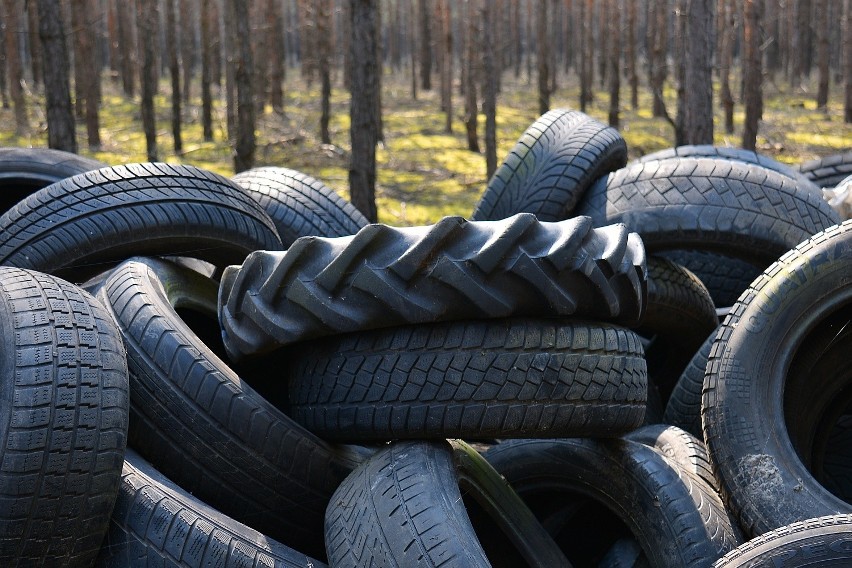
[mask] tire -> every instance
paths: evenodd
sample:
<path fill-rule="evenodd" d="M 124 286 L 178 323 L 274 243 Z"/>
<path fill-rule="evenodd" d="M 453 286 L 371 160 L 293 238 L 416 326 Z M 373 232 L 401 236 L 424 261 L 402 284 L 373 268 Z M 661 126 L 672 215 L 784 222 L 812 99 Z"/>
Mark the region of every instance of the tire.
<path fill-rule="evenodd" d="M 794 168 L 786 165 L 759 153 L 741 148 L 723 147 L 708 145 L 685 145 L 658 151 L 638 158 L 638 162 L 645 162 L 659 160 L 682 158 L 718 158 L 759 165 L 788 177 L 804 188 L 809 188 L 813 191 L 818 191 L 819 188 L 815 186 L 811 180 Z"/>
<path fill-rule="evenodd" d="M 648 298 L 645 316 L 635 331 L 651 341 L 645 348 L 649 380 L 657 386 L 664 409 L 674 386 L 695 352 L 701 345 L 709 333 L 718 327 L 718 319 L 712 299 L 703 283 L 693 274 L 682 266 L 663 258 L 651 256 L 648 260 Z"/>
<path fill-rule="evenodd" d="M 765 267 L 761 268 L 749 262 L 733 257 L 713 252 L 697 250 L 669 250 L 658 254 L 681 265 L 697 276 L 706 287 L 715 305 L 720 308 L 733 306 L 739 297 L 762 272 Z"/>
<path fill-rule="evenodd" d="M 649 564 L 655 567 L 709 566 L 723 554 L 714 542 L 690 491 L 694 480 L 678 471 L 660 453 L 641 443 L 624 440 L 561 439 L 557 440 L 515 440 L 503 442 L 489 449 L 484 456 L 508 482 L 548 530 L 575 566 L 596 566 L 617 541 L 632 537 L 639 543 Z"/>
<path fill-rule="evenodd" d="M 701 416 L 702 392 L 706 366 L 716 335 L 717 330 L 713 330 L 708 336 L 694 355 L 678 380 L 670 396 L 663 418 L 664 422 L 681 428 L 699 439 L 703 439 Z"/>
<path fill-rule="evenodd" d="M 554 109 L 544 114 L 527 129 L 490 180 L 484 194 L 474 209 L 471 219 L 480 221 L 504 219 L 521 212 L 534 213 L 541 221 L 558 221 L 569 218 L 586 189 L 599 177 L 624 166 L 627 161 L 627 145 L 618 131 L 580 112 L 561 109 Z"/>
<path fill-rule="evenodd" d="M 615 436 L 639 426 L 643 419 L 647 389 L 645 364 L 639 338 L 631 331 L 604 324 L 571 323 L 543 320 L 494 320 L 411 326 L 348 334 L 295 345 L 284 359 L 293 361 L 290 384 L 290 408 L 294 418 L 323 439 L 351 442 L 374 440 L 463 438 L 473 440 L 520 437 Z"/>
<path fill-rule="evenodd" d="M 242 262 L 249 252 L 260 249 L 278 250 L 282 247 L 273 223 L 259 205 L 241 189 L 225 178 L 198 168 L 157 163 L 148 163 L 106 168 L 71 177 L 36 192 L 0 218 L 0 260 L 3 264 L 38 270 L 80 282 L 133 255 L 171 255 L 196 257 L 221 267 Z"/>
<path fill-rule="evenodd" d="M 227 515 L 308 554 L 323 557 L 322 520 L 328 498 L 360 459 L 353 451 L 328 445 L 299 426 L 254 390 L 245 377 L 238 377 L 196 333 L 197 329 L 212 346 L 219 333 L 215 321 L 217 283 L 189 269 L 158 259 L 135 259 L 118 266 L 97 294 L 116 320 L 125 340 L 131 379 L 131 413 L 130 444 L 155 467 L 186 490 Z"/>
<path fill-rule="evenodd" d="M 284 248 L 289 247 L 298 237 L 307 236 L 337 237 L 355 234 L 370 222 L 356 208 L 320 181 L 295 170 L 278 167 L 264 167 L 247 170 L 230 178 L 256 199 L 274 222 Z"/>
<path fill-rule="evenodd" d="M 132 450 L 128 449 L 123 466 L 119 496 L 112 514 L 110 527 L 95 564 L 96 568 L 199 568 L 210 566 L 229 568 L 256 566 L 283 568 L 322 568 L 325 564 L 296 551 L 222 514 L 170 481 Z"/>
<path fill-rule="evenodd" d="M 849 406 L 852 371 L 848 364 L 848 349 L 852 336 L 849 329 L 838 344 L 825 343 L 824 338 L 842 333 L 852 314 L 852 281 L 849 277 L 849 265 L 852 260 L 852 220 L 820 233 L 784 255 L 757 279 L 734 307 L 717 334 L 708 362 L 703 385 L 702 424 L 710 454 L 729 506 L 748 534 L 759 535 L 781 526 L 847 509 L 849 505 L 825 489 L 810 471 L 809 464 L 818 462 L 829 429 Z"/>
<path fill-rule="evenodd" d="M 460 441 L 394 442 L 377 453 L 353 472 L 338 488 L 327 510 L 325 528 L 327 552 L 331 565 L 340 568 L 371 566 L 432 566 L 468 568 L 487 567 L 510 556 L 522 565 L 541 567 L 569 566 L 563 555 L 522 502 L 486 461 L 471 447 Z M 499 532 L 504 543 L 512 545 L 498 555 L 490 554 L 479 545 L 479 535 L 492 536 Z M 471 520 L 482 521 L 472 525 Z"/>
<path fill-rule="evenodd" d="M 801 163 L 799 169 L 801 173 L 819 187 L 824 188 L 829 188 L 834 187 L 841 181 L 848 176 L 852 175 L 852 151 L 833 155 Z"/>
<path fill-rule="evenodd" d="M 86 292 L 53 276 L 11 267 L 0 267 L 0 336 L 5 343 L 0 350 L 0 464 L 0 565 L 90 567 L 108 527 L 109 516 L 117 495 L 128 427 L 128 372 L 120 333 L 100 304 Z"/>
<path fill-rule="evenodd" d="M 370 224 L 351 238 L 324 239 L 308 237 L 297 240 L 286 252 L 255 251 L 241 266 L 228 268 L 221 279 L 219 316 L 226 348 L 233 359 L 278 348 L 289 343 L 327 335 L 384 327 L 452 320 L 504 318 L 513 316 L 586 317 L 628 325 L 641 319 L 646 291 L 645 259 L 641 241 L 618 226 L 592 230 L 589 218 L 577 218 L 557 223 L 540 223 L 532 214 L 521 214 L 498 222 L 470 222 L 458 217 L 446 217 L 433 226 L 401 228 Z"/>
<path fill-rule="evenodd" d="M 75 175 L 108 166 L 104 163 L 68 152 L 44 148 L 22 148 L 8 147 L 0 149 L 0 214 L 7 211 L 20 201 L 46 186 Z"/>
<path fill-rule="evenodd" d="M 839 222 L 838 214 L 816 193 L 801 188 L 787 177 L 757 165 L 710 158 L 683 158 L 676 160 L 653 161 L 635 164 L 598 180 L 588 192 L 577 214 L 591 216 L 596 225 L 623 223 L 640 234 L 649 254 L 671 249 L 693 249 L 713 251 L 736 257 L 762 267 L 768 266 L 784 253 L 812 235 Z"/>
<path fill-rule="evenodd" d="M 781 566 L 790 568 L 844 566 L 852 565 L 852 514 L 837 514 L 797 522 L 774 530 L 747 542 L 727 554 L 714 564 L 714 568 L 752 568 L 762 566 Z"/>

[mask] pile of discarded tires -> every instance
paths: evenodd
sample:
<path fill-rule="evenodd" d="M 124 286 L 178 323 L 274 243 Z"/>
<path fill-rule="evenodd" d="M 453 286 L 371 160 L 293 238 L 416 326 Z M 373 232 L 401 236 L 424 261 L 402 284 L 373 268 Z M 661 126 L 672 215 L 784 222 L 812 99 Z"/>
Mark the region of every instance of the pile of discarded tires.
<path fill-rule="evenodd" d="M 372 225 L 323 183 L 290 169 L 261 167 L 228 179 L 194 167 L 151 163 L 110 166 L 51 150 L 0 149 L 0 291 L 3 367 L 0 392 L 0 560 L 9 566 L 672 566 L 789 566 L 852 562 L 852 372 L 845 357 L 852 344 L 852 221 L 842 222 L 807 174 L 747 151 L 703 146 L 679 147 L 627 164 L 626 145 L 618 132 L 579 112 L 558 110 L 545 114 L 526 131 L 487 187 L 470 220 L 451 216 L 425 228 Z"/>

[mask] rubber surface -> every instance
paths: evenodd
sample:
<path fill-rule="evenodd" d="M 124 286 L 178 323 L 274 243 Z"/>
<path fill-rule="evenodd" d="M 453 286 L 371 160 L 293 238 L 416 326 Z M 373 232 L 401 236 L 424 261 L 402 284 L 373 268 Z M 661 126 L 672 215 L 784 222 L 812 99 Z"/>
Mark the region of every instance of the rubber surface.
<path fill-rule="evenodd" d="M 198 168 L 157 163 L 145 163 L 104 168 L 72 177 L 39 190 L 0 217 L 0 263 L 49 272 L 74 281 L 82 281 L 134 255 L 170 255 L 195 257 L 212 263 L 220 267 L 242 261 L 249 252 L 260 249 L 279 250 L 281 246 L 274 225 L 262 208 L 240 188 L 225 178 Z"/>
<path fill-rule="evenodd" d="M 720 308 L 733 306 L 739 297 L 762 272 L 765 266 L 761 267 L 737 258 L 714 252 L 695 250 L 666 250 L 658 254 L 685 267 L 698 277 L 706 287 L 716 307 Z"/>
<path fill-rule="evenodd" d="M 472 220 L 500 220 L 521 212 L 534 213 L 541 221 L 559 221 L 569 217 L 586 190 L 597 178 L 624 166 L 627 160 L 627 145 L 617 130 L 580 112 L 563 109 L 553 109 L 543 115 L 526 130 L 489 182 L 483 195 L 472 213 Z"/>
<path fill-rule="evenodd" d="M 399 327 L 337 336 L 294 345 L 285 358 L 294 364 L 286 373 L 290 378 L 290 408 L 294 418 L 324 439 L 343 441 L 448 438 L 482 439 L 522 437 L 614 436 L 640 425 L 644 414 L 646 395 L 646 367 L 639 339 L 632 331 L 605 324 L 579 322 L 567 324 L 552 320 L 506 319 Z"/>
<path fill-rule="evenodd" d="M 678 427 L 703 440 L 701 420 L 701 404 L 705 370 L 716 335 L 717 330 L 713 330 L 707 337 L 702 345 L 695 353 L 678 380 L 670 396 L 663 418 L 664 422 Z"/>
<path fill-rule="evenodd" d="M 353 235 L 370 222 L 353 205 L 342 198 L 333 190 L 318 180 L 296 170 L 272 166 L 249 169 L 230 178 L 256 199 L 274 222 L 284 248 L 288 247 L 298 238 L 304 236 L 316 236 L 331 237 Z"/>
<path fill-rule="evenodd" d="M 16 268 L 0 267 L 0 369 L 0 563 L 4 566 L 55 566 L 88 567 L 93 562 L 108 526 L 109 516 L 117 495 L 128 429 L 128 372 L 121 336 L 108 314 L 92 296 L 73 285 L 52 276 Z"/>
<path fill-rule="evenodd" d="M 847 176 L 852 175 L 852 151 L 843 153 L 836 154 L 802 163 L 799 167 L 801 173 L 819 187 L 834 187 Z"/>
<path fill-rule="evenodd" d="M 264 352 L 293 342 L 326 335 L 416 323 L 515 316 L 584 317 L 624 324 L 636 323 L 644 311 L 646 291 L 646 264 L 641 240 L 618 225 L 593 230 L 590 218 L 580 217 L 556 223 L 539 222 L 532 214 L 520 214 L 499 222 L 470 222 L 458 217 L 446 217 L 433 226 L 401 228 L 370 224 L 353 237 L 330 238 L 302 237 L 285 252 L 256 251 L 241 266 L 226 268 L 220 288 L 219 319 L 223 329 L 225 346 L 232 358 Z"/>

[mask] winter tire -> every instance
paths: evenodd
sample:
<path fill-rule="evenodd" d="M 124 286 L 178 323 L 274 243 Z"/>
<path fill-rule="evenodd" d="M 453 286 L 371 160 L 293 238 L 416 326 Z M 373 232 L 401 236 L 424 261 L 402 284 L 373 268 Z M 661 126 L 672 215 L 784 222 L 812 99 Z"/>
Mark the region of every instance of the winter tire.
<path fill-rule="evenodd" d="M 801 173 L 819 187 L 824 188 L 829 188 L 834 187 L 847 176 L 852 175 L 852 151 L 844 153 L 832 155 L 802 163 L 799 168 Z"/>

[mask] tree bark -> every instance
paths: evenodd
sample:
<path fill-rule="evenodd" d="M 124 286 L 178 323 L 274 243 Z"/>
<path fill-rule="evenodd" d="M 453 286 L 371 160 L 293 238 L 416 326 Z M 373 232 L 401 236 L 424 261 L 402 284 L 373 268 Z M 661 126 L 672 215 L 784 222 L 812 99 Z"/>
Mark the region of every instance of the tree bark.
<path fill-rule="evenodd" d="M 649 27 L 651 31 L 650 43 L 651 53 L 649 60 L 649 81 L 653 97 L 652 113 L 654 117 L 663 117 L 667 115 L 663 94 L 664 86 L 668 73 L 668 65 L 666 58 L 668 39 L 668 9 L 666 0 L 650 0 Z"/>
<path fill-rule="evenodd" d="M 184 33 L 179 33 L 176 37 L 180 47 L 180 59 L 182 74 L 181 83 L 183 105 L 189 106 L 191 102 L 191 88 L 197 57 L 197 52 L 195 46 L 195 32 L 198 21 L 197 6 L 196 0 L 180 0 L 180 29 Z"/>
<path fill-rule="evenodd" d="M 607 33 L 609 42 L 608 51 L 608 71 L 610 102 L 609 106 L 608 119 L 609 125 L 615 128 L 619 127 L 620 72 L 621 34 L 620 15 L 622 11 L 619 9 L 618 0 L 608 0 L 607 5 L 609 14 L 608 27 Z"/>
<path fill-rule="evenodd" d="M 351 159 L 349 174 L 350 195 L 353 205 L 372 222 L 377 222 L 377 212 L 375 200 L 376 160 L 376 148 L 378 137 L 375 102 L 378 92 L 377 44 L 378 40 L 377 17 L 377 0 L 351 0 L 350 8 L 351 12 L 350 29 L 352 34 L 350 115 Z"/>
<path fill-rule="evenodd" d="M 423 90 L 431 90 L 431 74 L 432 70 L 431 43 L 431 16 L 427 0 L 418 0 L 418 8 L 420 28 L 419 38 L 420 46 L 420 70 L 421 86 Z"/>
<path fill-rule="evenodd" d="M 171 122 L 174 150 L 177 155 L 182 154 L 181 117 L 181 99 L 180 70 L 178 52 L 178 39 L 176 31 L 176 12 L 174 4 L 175 0 L 164 0 L 166 13 L 165 24 L 165 40 L 172 91 L 171 96 Z"/>
<path fill-rule="evenodd" d="M 30 56 L 30 66 L 33 83 L 36 88 L 39 84 L 43 84 L 43 71 L 42 66 L 43 62 L 42 49 L 39 37 L 39 19 L 36 1 L 31 0 L 26 3 L 28 23 L 28 41 Z"/>
<path fill-rule="evenodd" d="M 29 130 L 29 122 L 27 112 L 27 104 L 22 85 L 23 77 L 22 61 L 18 42 L 20 31 L 20 16 L 23 3 L 19 0 L 4 0 L 6 25 L 5 36 L 7 67 L 10 97 L 14 108 L 16 136 L 24 136 Z"/>
<path fill-rule="evenodd" d="M 141 88 L 141 116 L 146 140 L 147 158 L 150 162 L 158 161 L 158 154 L 156 134 L 156 118 L 154 106 L 154 97 L 157 91 L 156 43 L 158 35 L 158 0 L 136 0 L 138 35 L 140 40 L 141 54 L 140 82 Z"/>
<path fill-rule="evenodd" d="M 682 45 L 684 55 L 682 71 L 682 81 L 679 91 L 683 104 L 679 106 L 677 133 L 679 137 L 676 141 L 676 145 L 713 144 L 713 110 L 712 65 L 715 0 L 685 0 L 686 11 L 683 31 L 685 35 Z"/>
<path fill-rule="evenodd" d="M 234 149 L 234 169 L 236 173 L 251 169 L 254 165 L 256 145 L 256 137 L 255 130 L 256 124 L 254 86 L 252 81 L 253 67 L 251 44 L 251 31 L 249 21 L 249 9 L 247 0 L 227 0 L 230 5 L 234 24 L 232 28 L 236 35 L 232 39 L 235 50 L 234 57 L 234 75 L 236 86 L 236 137 Z"/>
<path fill-rule="evenodd" d="M 844 119 L 845 123 L 852 123 L 852 0 L 844 0 L 843 33 L 844 74 L 845 85 L 844 86 L 845 93 L 844 102 Z"/>
<path fill-rule="evenodd" d="M 546 0 L 538 3 L 536 14 L 536 51 L 538 82 L 538 111 L 541 116 L 550 110 L 550 38 L 548 32 L 549 6 L 550 2 Z"/>
<path fill-rule="evenodd" d="M 6 109 L 10 108 L 9 94 L 7 80 L 7 58 L 5 44 L 6 46 L 6 38 L 8 34 L 6 28 L 8 23 L 5 17 L 5 2 L 0 2 L 0 28 L 0 54 L 0 98 L 2 98 L 2 107 Z"/>
<path fill-rule="evenodd" d="M 484 135 L 486 162 L 486 179 L 490 180 L 497 168 L 496 112 L 496 101 L 497 95 L 495 83 L 490 79 L 496 72 L 495 65 L 493 28 L 494 22 L 493 7 L 489 0 L 484 0 L 481 5 L 483 67 L 482 71 L 483 91 L 483 112 L 485 116 L 485 131 Z"/>
<path fill-rule="evenodd" d="M 816 11 L 816 25 L 818 69 L 818 86 L 816 98 L 817 108 L 825 110 L 828 101 L 829 87 L 829 43 L 830 23 L 828 17 L 829 12 L 828 7 L 827 0 L 817 0 L 815 7 Z"/>
<path fill-rule="evenodd" d="M 477 117 L 478 119 L 477 86 L 478 75 L 477 70 L 478 55 L 481 49 L 478 26 L 479 18 L 479 0 L 466 0 L 465 22 L 467 29 L 465 44 L 465 60 L 462 64 L 462 68 L 465 99 L 465 115 L 464 119 L 468 150 L 479 153 L 478 130 Z"/>
<path fill-rule="evenodd" d="M 270 90 L 270 100 L 273 111 L 279 114 L 284 114 L 284 100 L 282 84 L 284 80 L 285 48 L 283 19 L 279 0 L 267 0 L 267 12 L 271 21 L 271 35 L 268 55 L 270 68 L 269 72 Z"/>
<path fill-rule="evenodd" d="M 453 106 L 452 101 L 453 63 L 453 38 L 451 25 L 449 0 L 437 0 L 439 13 L 438 22 L 440 26 L 441 63 L 440 67 L 441 87 L 441 103 L 442 109 L 445 113 L 445 122 L 444 129 L 446 133 L 452 133 Z"/>
<path fill-rule="evenodd" d="M 593 68 L 594 54 L 592 36 L 592 23 L 594 12 L 594 0 L 580 0 L 580 7 L 581 43 L 582 51 L 580 57 L 580 108 L 582 112 L 586 111 L 587 105 L 593 103 L 593 92 L 592 88 L 593 80 Z"/>
<path fill-rule="evenodd" d="M 762 113 L 762 66 L 760 48 L 760 23 L 763 12 L 763 0 L 745 0 L 744 39 L 744 102 L 745 114 L 742 147 L 751 150 L 755 150 L 759 123 Z"/>
<path fill-rule="evenodd" d="M 414 10 L 409 10 L 409 49 L 411 80 L 411 94 L 412 100 L 416 101 L 418 97 L 417 74 L 417 60 L 418 52 L 417 47 L 418 43 L 417 22 L 417 16 Z"/>
<path fill-rule="evenodd" d="M 120 72 L 123 92 L 126 97 L 133 97 L 135 93 L 136 54 L 136 49 L 134 41 L 134 27 L 132 23 L 133 11 L 128 7 L 122 4 L 117 8 L 117 23 L 120 59 Z"/>
<path fill-rule="evenodd" d="M 201 11 L 200 15 L 201 33 L 201 88 L 202 110 L 202 125 L 203 137 L 205 141 L 213 141 L 212 116 L 212 95 L 211 90 L 212 72 L 212 60 L 215 56 L 213 50 L 213 42 L 211 28 L 218 23 L 214 20 L 211 4 L 216 0 L 201 0 Z"/>
<path fill-rule="evenodd" d="M 39 20 L 39 31 L 42 48 L 44 85 L 46 102 L 46 114 L 48 134 L 48 144 L 50 148 L 76 153 L 77 147 L 74 116 L 71 101 L 68 68 L 69 64 L 64 27 L 61 15 L 60 0 L 38 0 Z"/>
<path fill-rule="evenodd" d="M 626 51 L 628 80 L 630 87 L 630 93 L 631 107 L 634 111 L 638 109 L 638 94 L 639 78 L 637 70 L 636 57 L 637 5 L 637 0 L 627 0 L 628 5 L 627 18 L 627 42 Z"/>
<path fill-rule="evenodd" d="M 330 70 L 331 44 L 330 13 L 330 0 L 318 0 L 316 10 L 316 18 L 318 68 L 321 85 L 321 106 L 320 133 L 321 143 L 330 144 L 331 140 L 329 131 L 331 86 Z"/>
<path fill-rule="evenodd" d="M 724 113 L 724 127 L 727 134 L 734 134 L 734 112 L 735 102 L 730 87 L 730 73 L 734 51 L 734 43 L 737 31 L 735 0 L 719 0 L 719 16 L 721 23 L 720 29 L 719 46 L 720 103 Z"/>

